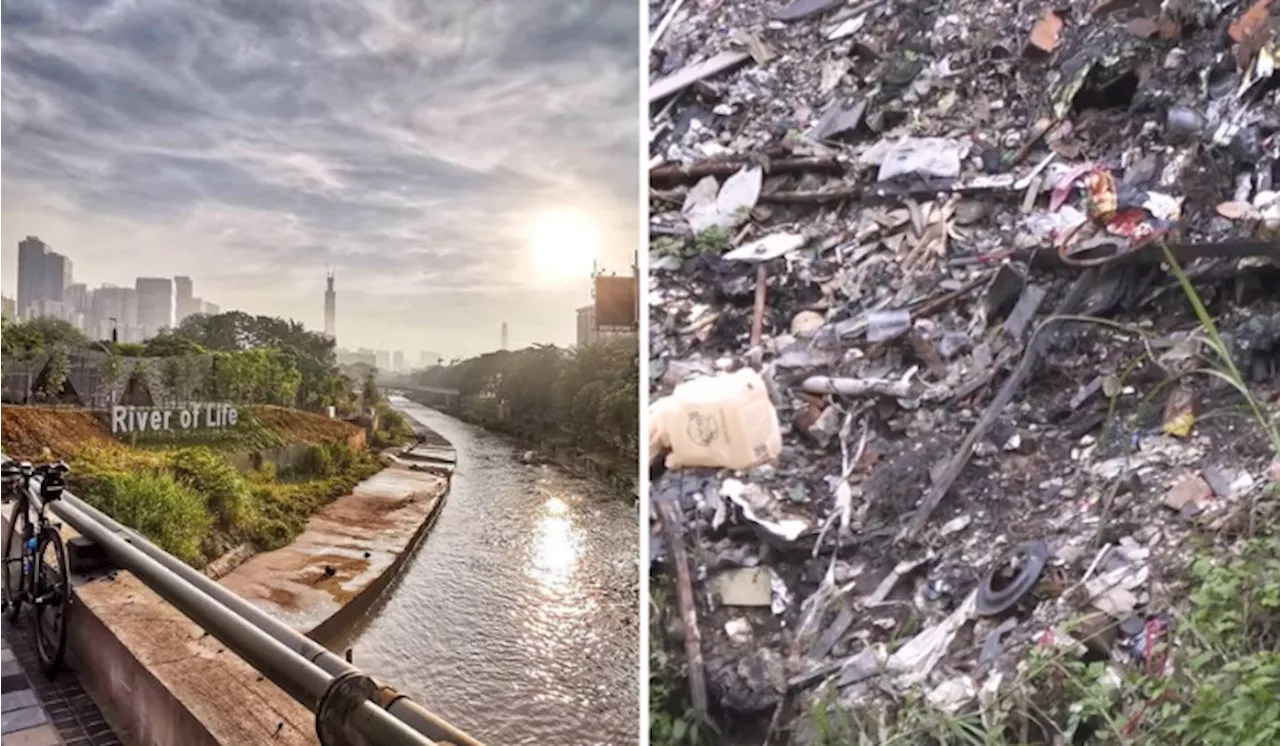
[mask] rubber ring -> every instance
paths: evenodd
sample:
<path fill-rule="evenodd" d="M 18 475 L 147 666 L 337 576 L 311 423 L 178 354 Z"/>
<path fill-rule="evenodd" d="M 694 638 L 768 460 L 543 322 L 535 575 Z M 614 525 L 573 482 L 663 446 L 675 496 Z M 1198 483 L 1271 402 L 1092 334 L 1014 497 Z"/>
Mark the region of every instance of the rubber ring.
<path fill-rule="evenodd" d="M 1042 540 L 1034 540 L 1023 543 L 1002 557 L 985 576 L 978 590 L 975 611 L 982 616 L 991 616 L 1002 613 L 1012 607 L 1037 584 L 1048 561 L 1049 551 L 1047 543 Z M 999 591 L 994 590 L 993 583 L 1007 561 L 1016 557 L 1023 559 L 1023 565 L 1019 574 L 1005 587 Z"/>

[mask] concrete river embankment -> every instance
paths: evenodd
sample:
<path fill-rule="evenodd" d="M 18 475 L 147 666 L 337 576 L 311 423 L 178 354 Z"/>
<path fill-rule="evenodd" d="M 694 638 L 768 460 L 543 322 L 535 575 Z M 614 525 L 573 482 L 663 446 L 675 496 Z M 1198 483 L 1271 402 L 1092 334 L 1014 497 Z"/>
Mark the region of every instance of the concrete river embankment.
<path fill-rule="evenodd" d="M 638 518 L 633 504 L 608 499 L 605 489 L 546 466 L 521 465 L 515 444 L 402 398 L 393 398 L 393 405 L 453 443 L 458 461 L 447 505 L 426 540 L 379 603 L 351 631 L 345 643 L 354 648 L 355 664 L 376 678 L 394 683 L 398 689 L 482 740 L 495 744 L 629 744 L 638 739 Z"/>

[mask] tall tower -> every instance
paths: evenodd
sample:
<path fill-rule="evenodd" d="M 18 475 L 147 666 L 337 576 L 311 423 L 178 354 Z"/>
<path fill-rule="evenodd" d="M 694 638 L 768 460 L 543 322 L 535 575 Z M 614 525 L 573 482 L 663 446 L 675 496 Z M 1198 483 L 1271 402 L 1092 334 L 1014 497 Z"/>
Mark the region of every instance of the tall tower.
<path fill-rule="evenodd" d="M 508 350 L 508 326 L 507 322 L 503 322 L 501 326 L 501 345 L 500 349 L 504 350 Z"/>
<path fill-rule="evenodd" d="M 193 283 L 189 276 L 175 276 L 174 281 L 175 303 L 175 324 L 181 324 L 184 319 L 199 312 L 199 309 L 193 309 Z"/>
<path fill-rule="evenodd" d="M 45 300 L 45 285 L 44 278 L 45 258 L 48 252 L 47 246 L 37 237 L 29 236 L 19 243 L 18 283 L 17 292 L 17 313 L 20 318 L 26 319 L 32 309 L 37 307 L 41 300 Z"/>
<path fill-rule="evenodd" d="M 334 273 L 331 271 L 327 273 L 327 286 L 324 298 L 325 334 L 332 339 L 336 339 L 336 325 L 335 321 L 336 307 L 336 294 L 334 288 Z"/>

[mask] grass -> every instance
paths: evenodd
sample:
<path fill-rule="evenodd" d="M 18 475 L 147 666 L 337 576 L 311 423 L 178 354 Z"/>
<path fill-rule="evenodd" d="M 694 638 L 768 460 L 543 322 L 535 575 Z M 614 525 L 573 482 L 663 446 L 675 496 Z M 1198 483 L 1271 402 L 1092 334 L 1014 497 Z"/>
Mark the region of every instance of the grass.
<path fill-rule="evenodd" d="M 1001 746 L 1052 744 L 1203 746 L 1259 746 L 1280 742 L 1280 486 L 1272 485 L 1251 499 L 1249 523 L 1244 535 L 1225 548 L 1204 540 L 1180 578 L 1182 602 L 1170 610 L 1168 631 L 1142 635 L 1148 652 L 1127 663 L 1081 658 L 1076 651 L 1059 647 L 1035 648 L 993 700 L 950 715 L 923 701 L 923 691 L 911 690 L 891 701 L 843 702 L 833 687 L 820 691 L 796 723 L 808 743 L 820 745 Z M 1194 374 L 1217 378 L 1239 394 L 1270 445 L 1274 457 L 1280 460 L 1280 424 L 1246 385 L 1210 314 L 1175 259 L 1166 251 L 1167 262 L 1200 323 L 1196 335 L 1206 352 Z M 650 684 L 652 743 L 670 746 L 693 742 L 679 693 L 680 670 L 655 643 Z M 1106 422 L 1115 415 L 1116 397 L 1112 395 Z M 1082 317 L 1131 332 L 1117 323 Z M 1066 622 L 1067 631 L 1079 628 L 1079 619 Z"/>
<path fill-rule="evenodd" d="M 1128 665 L 1083 660 L 1067 649 L 1053 646 L 1033 649 L 1019 675 L 1004 687 L 993 705 L 949 715 L 921 702 L 921 691 L 912 691 L 889 705 L 844 707 L 833 690 L 823 691 L 809 713 L 805 727 L 819 746 L 890 744 L 917 746 L 1021 746 L 1025 744 L 1088 744 L 1094 746 L 1159 743 L 1192 746 L 1257 746 L 1280 742 L 1280 533 L 1273 532 L 1247 541 L 1236 554 L 1220 559 L 1204 553 L 1189 570 L 1187 606 L 1173 613 L 1169 633 L 1150 636 L 1149 653 Z"/>
<path fill-rule="evenodd" d="M 650 586 L 650 661 L 648 681 L 649 699 L 649 743 L 655 746 L 702 746 L 717 743 L 716 730 L 713 724 L 701 722 L 691 706 L 685 682 L 686 678 L 679 659 L 667 653 L 661 643 L 666 637 L 663 629 L 665 616 L 662 610 L 674 608 L 674 586 L 664 578 L 653 577 Z"/>
<path fill-rule="evenodd" d="M 374 433 L 370 446 L 379 449 L 404 445 L 413 439 L 414 433 L 405 415 L 385 402 L 379 402 L 377 406 L 377 416 L 378 428 Z"/>
<path fill-rule="evenodd" d="M 270 462 L 247 474 L 240 474 L 225 456 L 203 445 L 167 450 L 139 449 L 117 444 L 94 444 L 85 448 L 72 460 L 74 488 L 84 499 L 194 567 L 199 567 L 245 541 L 264 551 L 284 546 L 302 532 L 310 515 L 382 468 L 376 458 L 367 452 L 354 452 L 343 442 L 311 444 L 300 468 L 279 475 Z"/>
<path fill-rule="evenodd" d="M 721 254 L 731 248 L 733 240 L 733 235 L 728 229 L 718 226 L 712 226 L 697 234 L 691 241 L 683 238 L 673 237 L 663 237 L 656 239 L 652 244 L 652 249 L 663 255 L 669 255 L 687 259 L 704 253 Z"/>

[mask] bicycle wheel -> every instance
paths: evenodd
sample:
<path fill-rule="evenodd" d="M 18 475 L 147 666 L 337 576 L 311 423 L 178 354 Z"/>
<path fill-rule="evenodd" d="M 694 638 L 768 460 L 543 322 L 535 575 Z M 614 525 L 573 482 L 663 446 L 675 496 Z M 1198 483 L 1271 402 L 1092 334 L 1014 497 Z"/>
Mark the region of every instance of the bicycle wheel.
<path fill-rule="evenodd" d="M 70 609 L 71 593 L 69 569 L 64 545 L 58 530 L 48 525 L 41 533 L 37 555 L 35 582 L 33 592 L 35 615 L 37 648 L 45 674 L 50 677 L 55 674 L 63 663 L 67 639 L 68 614 Z"/>
<path fill-rule="evenodd" d="M 3 586 L 3 603 L 9 614 L 10 621 L 16 621 L 21 608 L 23 586 L 22 557 L 26 544 L 32 533 L 32 527 L 29 518 L 25 500 L 18 500 L 11 516 L 9 530 L 4 537 L 3 560 L 3 572 L 0 572 L 0 580 Z"/>

